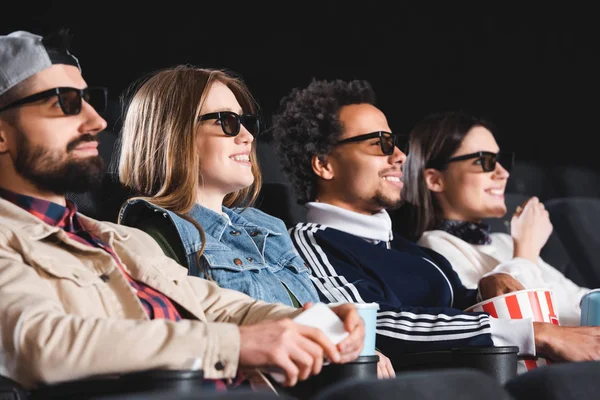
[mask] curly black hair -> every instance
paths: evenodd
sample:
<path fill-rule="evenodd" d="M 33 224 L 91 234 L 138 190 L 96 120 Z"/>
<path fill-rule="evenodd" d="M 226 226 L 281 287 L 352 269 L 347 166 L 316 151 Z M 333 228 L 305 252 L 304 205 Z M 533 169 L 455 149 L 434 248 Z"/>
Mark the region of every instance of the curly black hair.
<path fill-rule="evenodd" d="M 343 131 L 339 119 L 340 109 L 344 106 L 365 103 L 375 105 L 375 94 L 369 82 L 362 80 L 345 81 L 341 80 L 327 81 L 314 80 L 304 89 L 294 88 L 292 92 L 281 100 L 279 112 L 272 117 L 272 133 L 283 170 L 288 176 L 291 181 L 297 196 L 299 204 L 304 204 L 315 199 L 317 195 L 316 178 L 312 168 L 311 162 L 314 155 L 323 156 L 328 154 L 332 149 Z"/>

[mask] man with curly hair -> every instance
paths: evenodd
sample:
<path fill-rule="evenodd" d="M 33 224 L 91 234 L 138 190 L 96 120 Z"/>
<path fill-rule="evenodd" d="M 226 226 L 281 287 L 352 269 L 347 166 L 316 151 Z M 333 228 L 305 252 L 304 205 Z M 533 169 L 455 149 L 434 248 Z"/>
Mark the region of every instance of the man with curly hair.
<path fill-rule="evenodd" d="M 307 207 L 307 221 L 289 229 L 292 240 L 312 272 L 312 279 L 323 302 L 379 303 L 380 309 L 377 316 L 377 347 L 395 362 L 405 353 L 448 349 L 456 347 L 517 345 L 520 355 L 534 356 L 537 350 L 556 360 L 582 360 L 599 358 L 597 331 L 589 329 L 580 331 L 547 323 L 533 323 L 531 319 L 505 320 L 493 318 L 486 313 L 461 311 L 478 302 L 478 291 L 466 289 L 448 261 L 438 253 L 415 244 L 393 234 L 391 220 L 386 210 L 396 208 L 401 203 L 402 167 L 406 159 L 407 135 L 392 133 L 385 115 L 375 105 L 375 95 L 368 81 L 314 81 L 303 89 L 295 89 L 281 101 L 281 110 L 273 118 L 273 134 L 284 171 L 293 183 L 299 202 Z M 585 342 L 583 351 L 578 347 L 581 340 Z M 496 276 L 484 277 L 492 282 Z"/>

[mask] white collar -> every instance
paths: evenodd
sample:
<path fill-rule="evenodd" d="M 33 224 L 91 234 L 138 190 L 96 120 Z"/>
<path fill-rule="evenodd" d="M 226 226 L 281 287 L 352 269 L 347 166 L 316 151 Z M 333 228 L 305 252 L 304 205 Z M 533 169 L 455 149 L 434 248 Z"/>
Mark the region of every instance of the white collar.
<path fill-rule="evenodd" d="M 371 215 L 360 214 L 340 207 L 325 203 L 317 202 L 306 202 L 307 212 L 307 221 L 327 226 L 368 240 L 389 242 L 393 239 L 391 218 L 386 210 L 382 210 L 375 214 Z"/>

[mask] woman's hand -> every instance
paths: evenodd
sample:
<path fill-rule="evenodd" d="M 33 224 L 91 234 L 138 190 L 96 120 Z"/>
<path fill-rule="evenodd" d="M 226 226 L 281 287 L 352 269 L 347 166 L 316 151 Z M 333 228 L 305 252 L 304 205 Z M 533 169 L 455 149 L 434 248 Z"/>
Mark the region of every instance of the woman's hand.
<path fill-rule="evenodd" d="M 547 241 L 553 229 L 548 212 L 537 197 L 531 197 L 523 206 L 519 206 L 513 215 L 511 222 L 511 235 L 514 241 L 514 257 L 519 257 L 527 259 L 537 264 L 540 252 Z"/>

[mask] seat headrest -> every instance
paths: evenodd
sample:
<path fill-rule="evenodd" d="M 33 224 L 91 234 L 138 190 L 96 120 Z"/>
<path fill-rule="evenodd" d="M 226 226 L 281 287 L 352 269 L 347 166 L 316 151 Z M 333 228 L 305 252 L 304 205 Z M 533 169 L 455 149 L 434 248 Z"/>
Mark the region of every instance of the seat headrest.
<path fill-rule="evenodd" d="M 105 173 L 101 185 L 96 189 L 83 193 L 67 193 L 67 198 L 74 202 L 78 206 L 78 211 L 87 216 L 102 221 L 106 221 L 116 223 L 121 206 L 127 199 L 135 194 L 132 190 L 121 184 L 117 175 L 110 173 Z"/>

